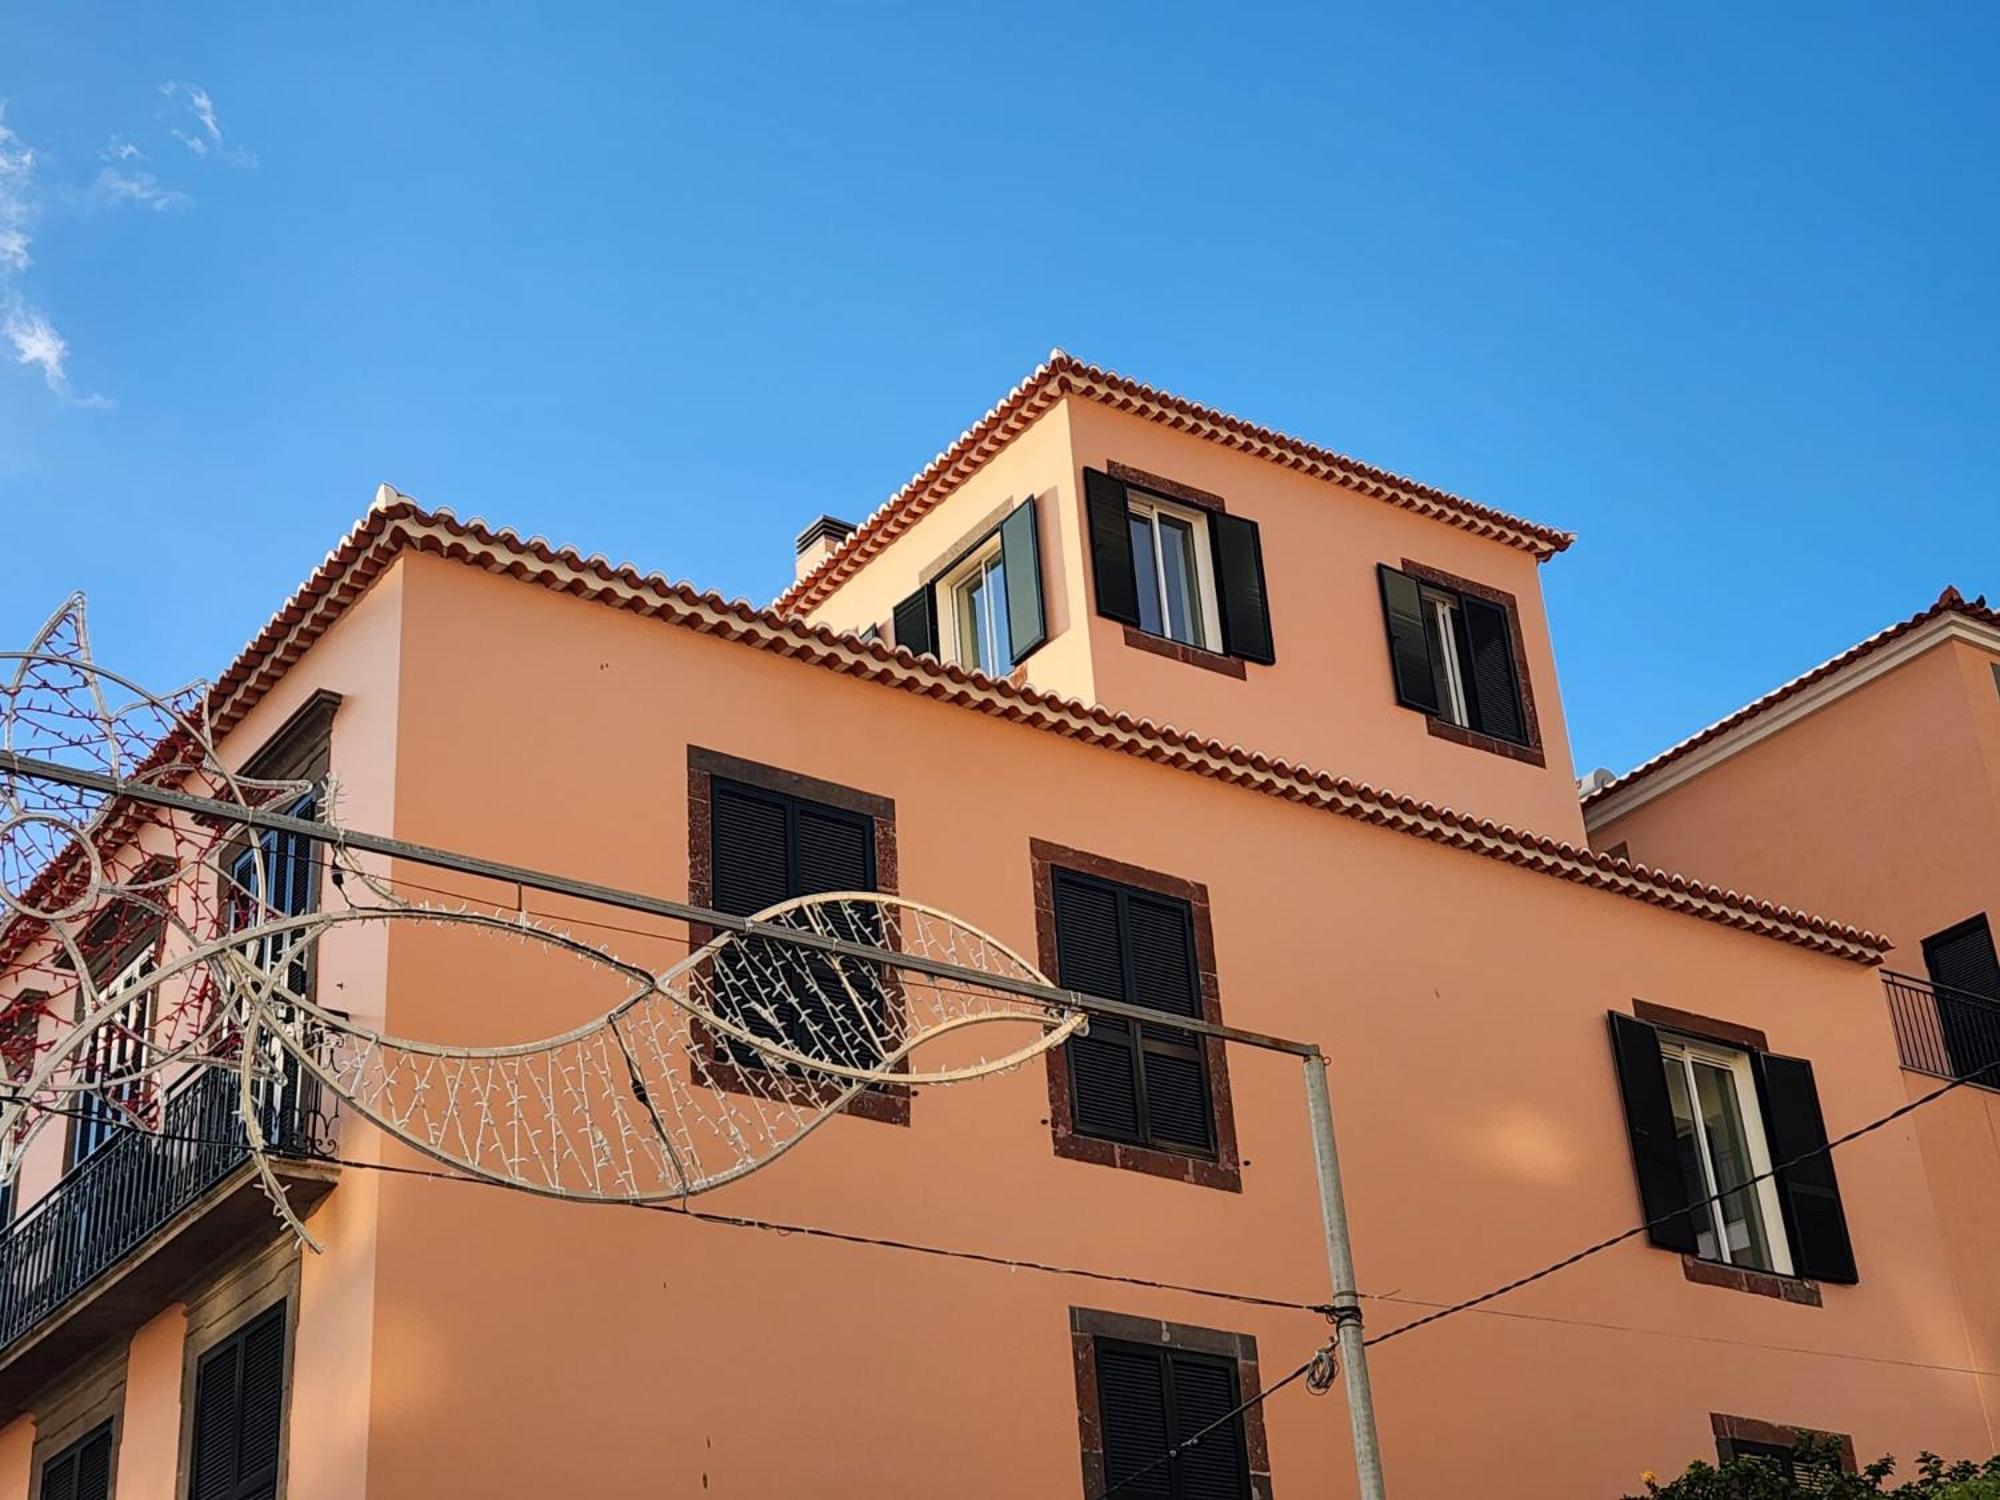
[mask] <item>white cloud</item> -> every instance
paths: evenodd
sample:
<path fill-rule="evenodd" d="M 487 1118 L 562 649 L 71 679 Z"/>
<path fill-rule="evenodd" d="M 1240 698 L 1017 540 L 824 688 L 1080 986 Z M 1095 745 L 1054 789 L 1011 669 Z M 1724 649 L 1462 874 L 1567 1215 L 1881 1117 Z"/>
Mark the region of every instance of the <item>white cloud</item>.
<path fill-rule="evenodd" d="M 113 135 L 108 143 L 98 153 L 101 159 L 108 161 L 143 161 L 148 159 L 145 152 L 123 136 Z"/>
<path fill-rule="evenodd" d="M 90 196 L 97 201 L 110 204 L 135 203 L 160 211 L 184 207 L 193 201 L 192 196 L 183 191 L 162 186 L 150 171 L 125 172 L 108 167 L 101 169 L 90 190 Z"/>
<path fill-rule="evenodd" d="M 5 101 L 0 99 L 0 332 L 12 346 L 14 363 L 38 370 L 49 390 L 67 403 L 103 409 L 112 405 L 109 399 L 97 394 L 78 395 L 72 387 L 67 368 L 68 345 L 48 317 L 31 304 L 19 289 L 18 282 L 31 263 L 31 230 L 36 211 L 36 155 L 5 122 Z"/>
<path fill-rule="evenodd" d="M 7 312 L 0 330 L 13 345 L 16 363 L 39 369 L 48 388 L 65 402 L 81 406 L 103 409 L 113 405 L 110 399 L 98 394 L 77 395 L 72 388 L 66 367 L 68 344 L 44 315 L 18 300 Z"/>
<path fill-rule="evenodd" d="M 223 131 L 211 96 L 197 84 L 169 80 L 158 87 L 170 108 L 180 106 L 194 128 L 169 127 L 170 133 L 196 157 L 207 157 L 213 149 L 231 166 L 252 167 L 258 165 L 255 154 L 239 147 L 226 146 Z"/>

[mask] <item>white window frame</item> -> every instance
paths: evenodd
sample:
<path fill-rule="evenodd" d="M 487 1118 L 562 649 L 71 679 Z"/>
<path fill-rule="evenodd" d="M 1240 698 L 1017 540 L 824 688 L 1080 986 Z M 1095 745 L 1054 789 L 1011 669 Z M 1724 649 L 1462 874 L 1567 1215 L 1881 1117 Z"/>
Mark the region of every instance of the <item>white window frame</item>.
<path fill-rule="evenodd" d="M 1200 640 L 1179 643 L 1216 653 L 1221 651 L 1219 606 L 1213 573 L 1212 544 L 1209 535 L 1207 514 L 1200 509 L 1167 502 L 1149 493 L 1134 488 L 1127 491 L 1127 513 L 1145 520 L 1151 542 L 1149 559 L 1134 558 L 1135 570 L 1150 564 L 1161 615 L 1161 639 L 1178 640 L 1168 632 L 1167 583 L 1156 518 L 1164 516 L 1187 525 L 1190 529 L 1200 613 Z"/>
<path fill-rule="evenodd" d="M 150 1045 L 156 989 L 149 988 L 103 1019 L 92 1034 L 87 1055 L 88 1076 L 99 1080 L 127 1078 L 126 1082 L 111 1085 L 119 1100 L 96 1093 L 77 1095 L 78 1108 L 71 1135 L 68 1169 L 78 1167 L 114 1140 L 118 1131 L 130 1124 L 124 1107 L 142 1097 L 148 1085 L 142 1071 Z M 149 945 L 99 991 L 108 1000 L 133 989 L 156 969 L 156 951 Z M 78 1149 L 87 1129 L 97 1137 L 85 1150 Z"/>
<path fill-rule="evenodd" d="M 1462 728 L 1470 728 L 1469 704 L 1459 648 L 1459 633 L 1462 628 L 1457 597 L 1429 587 L 1422 587 L 1421 598 L 1438 633 L 1443 658 L 1439 689 L 1440 716 L 1450 723 Z"/>
<path fill-rule="evenodd" d="M 1759 1179 L 1751 1190 L 1756 1196 L 1772 1258 L 1772 1273 L 1793 1276 L 1793 1262 L 1777 1184 L 1773 1175 L 1761 1100 L 1748 1052 L 1697 1038 L 1662 1031 L 1659 1043 L 1664 1064 L 1681 1066 L 1689 1097 L 1696 1110 L 1696 1137 L 1705 1183 L 1714 1195 L 1706 1199 L 1720 1262 L 1735 1265 L 1723 1226 L 1717 1180 L 1706 1137 L 1700 1125 L 1698 1095 L 1692 1064 L 1698 1061 L 1728 1071 L 1734 1084 L 1753 1174 Z"/>
<path fill-rule="evenodd" d="M 1011 658 L 1005 671 L 996 671 L 990 659 L 975 667 L 964 636 L 960 617 L 959 596 L 962 589 L 984 575 L 991 566 L 1002 557 L 1001 539 L 997 531 L 934 585 L 941 619 L 948 618 L 949 624 L 940 626 L 949 641 L 949 657 L 959 665 L 998 677 L 1005 677 L 1015 665 Z M 990 623 L 996 610 L 1003 616 L 1007 606 L 1004 587 L 996 599 L 989 583 L 986 606 Z M 988 643 L 981 641 L 978 652 L 982 658 L 989 656 Z"/>

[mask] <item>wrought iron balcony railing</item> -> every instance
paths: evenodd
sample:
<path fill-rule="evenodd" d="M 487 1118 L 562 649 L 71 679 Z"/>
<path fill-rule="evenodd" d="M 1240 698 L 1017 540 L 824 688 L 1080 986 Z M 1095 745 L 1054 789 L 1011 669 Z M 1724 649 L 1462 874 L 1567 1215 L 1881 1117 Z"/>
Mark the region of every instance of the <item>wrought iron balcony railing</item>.
<path fill-rule="evenodd" d="M 164 1098 L 159 1131 L 125 1129 L 83 1161 L 0 1232 L 0 1352 L 65 1307 L 248 1160 L 248 1145 L 238 1107 L 239 1078 L 234 1068 L 202 1067 L 177 1083 Z M 331 1153 L 331 1134 L 317 1081 L 294 1067 L 260 1091 L 259 1124 L 272 1152 L 291 1157 L 323 1157 Z"/>
<path fill-rule="evenodd" d="M 1942 1078 L 1964 1078 L 1978 1086 L 2000 1089 L 2000 999 L 1936 984 L 1899 973 L 1885 972 L 1883 977 L 1901 1062 L 1905 1068 Z"/>

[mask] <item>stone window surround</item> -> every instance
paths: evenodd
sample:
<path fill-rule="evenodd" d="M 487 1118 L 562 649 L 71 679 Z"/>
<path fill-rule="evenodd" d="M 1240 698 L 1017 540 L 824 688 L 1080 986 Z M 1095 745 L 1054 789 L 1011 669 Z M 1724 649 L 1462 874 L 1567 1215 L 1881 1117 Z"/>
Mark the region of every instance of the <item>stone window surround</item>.
<path fill-rule="evenodd" d="M 1261 1403 L 1254 1400 L 1261 1392 L 1256 1339 L 1252 1336 L 1073 1306 L 1069 1314 L 1073 1364 L 1076 1382 L 1084 1496 L 1095 1497 L 1105 1489 L 1102 1417 L 1096 1367 L 1096 1343 L 1099 1338 L 1233 1359 L 1237 1365 L 1239 1401 L 1251 1403 L 1241 1416 L 1252 1500 L 1272 1500 L 1271 1466 Z"/>
<path fill-rule="evenodd" d="M 1507 617 L 1524 730 L 1528 743 L 1524 745 L 1452 724 L 1435 714 L 1424 715 L 1430 735 L 1542 768 L 1546 763 L 1527 659 L 1518 602 L 1513 594 L 1404 557 L 1400 564 L 1401 571 L 1420 582 L 1465 594 L 1504 609 Z"/>
<path fill-rule="evenodd" d="M 877 890 L 890 895 L 898 892 L 898 865 L 894 800 L 796 772 L 689 744 L 688 749 L 688 899 L 692 905 L 712 906 L 713 864 L 711 782 L 714 777 L 816 802 L 869 817 L 874 830 L 874 856 Z M 804 1086 L 763 1070 L 738 1067 L 711 1059 L 705 1063 L 706 1081 L 720 1089 L 762 1097 L 795 1097 Z M 887 1085 L 866 1089 L 841 1107 L 842 1114 L 903 1126 L 911 1124 L 913 1092 L 907 1085 Z M 688 935 L 692 952 L 716 936 L 706 925 L 692 924 Z M 889 987 L 894 1004 L 893 980 Z"/>
<path fill-rule="evenodd" d="M 1821 1307 L 1824 1301 L 1819 1283 L 1808 1278 L 1790 1276 L 1710 1261 L 1685 1253 L 1681 1257 L 1683 1273 L 1688 1282 L 1715 1286 L 1806 1306 Z M 1657 1027 L 1747 1051 L 1770 1052 L 1767 1036 L 1762 1030 L 1634 998 L 1633 1016 Z"/>
<path fill-rule="evenodd" d="M 1077 1133 L 1074 1122 L 1068 1061 L 1064 1048 L 1052 1048 L 1046 1055 L 1051 1129 L 1055 1153 L 1061 1157 L 1138 1171 L 1231 1192 L 1242 1190 L 1242 1170 L 1224 1044 L 1212 1037 L 1202 1039 L 1215 1127 L 1216 1152 L 1213 1160 L 1155 1147 L 1134 1145 Z M 1060 867 L 1186 902 L 1191 911 L 1203 1020 L 1222 1024 L 1210 903 L 1205 885 L 1031 837 L 1029 848 L 1036 919 L 1037 963 L 1045 975 L 1059 975 L 1053 900 L 1053 870 Z"/>

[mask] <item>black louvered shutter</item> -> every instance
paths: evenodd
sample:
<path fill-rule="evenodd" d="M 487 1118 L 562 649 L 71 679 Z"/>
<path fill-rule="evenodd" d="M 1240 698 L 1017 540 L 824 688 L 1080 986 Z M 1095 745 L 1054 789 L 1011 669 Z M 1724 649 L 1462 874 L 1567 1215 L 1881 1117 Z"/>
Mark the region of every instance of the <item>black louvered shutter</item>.
<path fill-rule="evenodd" d="M 1506 609 L 1470 595 L 1459 596 L 1460 616 L 1465 631 L 1471 693 L 1472 727 L 1484 733 L 1519 744 L 1526 744 L 1525 726 L 1515 667 L 1513 643 Z"/>
<path fill-rule="evenodd" d="M 1087 517 L 1097 609 L 1101 615 L 1136 627 L 1141 621 L 1125 483 L 1099 470 L 1084 470 Z"/>
<path fill-rule="evenodd" d="M 786 809 L 783 800 L 715 780 L 711 786 L 711 902 L 719 911 L 746 917 L 791 896 Z"/>
<path fill-rule="evenodd" d="M 1010 513 L 998 528 L 1004 572 L 1008 627 L 1014 662 L 1018 664 L 1046 641 L 1047 633 L 1042 589 L 1036 503 L 1032 495 Z"/>
<path fill-rule="evenodd" d="M 1142 1139 L 1137 1059 L 1132 1028 L 1120 1018 L 1093 1017 L 1088 1031 L 1066 1043 L 1075 1127 L 1082 1134 L 1136 1142 Z M 1052 880 L 1060 984 L 1086 993 L 1120 1001 L 1125 999 L 1125 957 L 1117 891 L 1101 883 L 1080 879 L 1058 869 Z"/>
<path fill-rule="evenodd" d="M 1421 590 L 1414 579 L 1386 565 L 1378 565 L 1393 679 L 1399 704 L 1433 714 L 1440 712 L 1440 701 L 1425 623 Z"/>
<path fill-rule="evenodd" d="M 1173 1439 L 1178 1445 L 1213 1427 L 1174 1461 L 1177 1500 L 1242 1500 L 1248 1488 L 1248 1466 L 1240 1413 L 1234 1412 L 1240 1400 L 1237 1372 L 1234 1361 L 1175 1352 L 1169 1358 Z"/>
<path fill-rule="evenodd" d="M 1765 1118 L 1767 1139 L 1792 1250 L 1795 1274 L 1818 1280 L 1851 1284 L 1858 1280 L 1852 1247 L 1824 1126 L 1811 1064 L 1802 1059 L 1753 1052 Z"/>
<path fill-rule="evenodd" d="M 1097 1380 L 1107 1488 L 1118 1487 L 1121 1495 L 1173 1500 L 1173 1477 L 1167 1464 L 1158 1462 L 1173 1443 L 1168 1413 L 1165 1360 L 1161 1352 L 1100 1341 L 1096 1346 Z"/>
<path fill-rule="evenodd" d="M 1923 940 L 1922 947 L 1928 974 L 1933 983 L 2000 1002 L 2000 961 L 1987 917 L 1982 914 Z"/>
<path fill-rule="evenodd" d="M 1148 1022 L 1141 1027 L 1145 1126 L 1149 1142 L 1201 1152 L 1213 1150 L 1214 1140 L 1205 1060 L 1199 1039 L 1187 1031 Z M 1125 892 L 1134 1002 L 1173 1015 L 1199 1017 L 1201 1008 L 1190 912 L 1185 903 L 1136 891 Z"/>
<path fill-rule="evenodd" d="M 1259 530 L 1255 522 L 1236 516 L 1214 511 L 1208 519 L 1222 629 L 1224 652 L 1257 663 L 1271 664 L 1275 661 Z"/>
<path fill-rule="evenodd" d="M 106 1422 L 44 1464 L 38 1493 L 40 1500 L 109 1500 L 112 1426 Z"/>
<path fill-rule="evenodd" d="M 279 1303 L 203 1356 L 197 1368 L 188 1500 L 269 1500 L 276 1495 L 279 1475 L 285 1359 L 285 1304 Z"/>
<path fill-rule="evenodd" d="M 1925 939 L 1922 946 L 1927 973 L 1935 987 L 1934 995 L 1942 1036 L 1953 1076 L 1978 1075 L 1981 1083 L 2000 1082 L 1989 1070 L 2000 1064 L 2000 963 L 1987 917 L 1981 914 Z"/>
<path fill-rule="evenodd" d="M 896 605 L 892 615 L 894 644 L 920 656 L 940 657 L 939 632 L 935 592 L 934 586 L 925 585 Z"/>
<path fill-rule="evenodd" d="M 1648 1236 L 1653 1244 L 1690 1254 L 1697 1252 L 1697 1234 L 1692 1216 L 1687 1211 L 1687 1189 L 1680 1159 L 1658 1035 L 1652 1026 L 1617 1012 L 1609 1012 L 1611 1035 L 1644 1217 L 1649 1222 Z"/>

